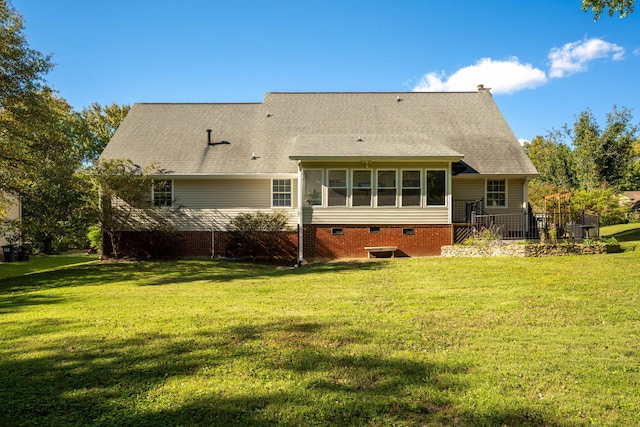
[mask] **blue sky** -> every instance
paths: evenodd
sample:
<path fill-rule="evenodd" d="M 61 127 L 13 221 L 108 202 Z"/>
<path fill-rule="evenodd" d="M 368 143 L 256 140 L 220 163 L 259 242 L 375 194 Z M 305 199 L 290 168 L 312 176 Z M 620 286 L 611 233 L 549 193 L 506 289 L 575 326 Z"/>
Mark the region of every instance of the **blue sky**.
<path fill-rule="evenodd" d="M 261 102 L 265 92 L 288 91 L 473 91 L 479 83 L 491 88 L 495 100 L 518 138 L 530 139 L 573 122 L 579 113 L 590 107 L 602 128 L 614 104 L 633 109 L 635 123 L 640 122 L 640 10 L 624 19 L 603 16 L 595 23 L 592 14 L 581 12 L 579 0 L 538 0 L 376 1 L 327 0 L 323 1 L 173 0 L 11 0 L 14 7 L 24 16 L 27 40 L 32 47 L 53 57 L 56 66 L 46 79 L 77 111 L 93 102 L 127 104 L 138 102 Z"/>

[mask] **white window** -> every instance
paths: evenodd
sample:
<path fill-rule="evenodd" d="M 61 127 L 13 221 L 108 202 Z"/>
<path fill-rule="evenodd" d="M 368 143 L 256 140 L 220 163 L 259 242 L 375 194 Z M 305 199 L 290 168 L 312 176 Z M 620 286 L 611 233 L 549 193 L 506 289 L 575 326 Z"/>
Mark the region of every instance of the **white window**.
<path fill-rule="evenodd" d="M 446 170 L 427 170 L 426 175 L 426 194 L 427 206 L 446 206 Z"/>
<path fill-rule="evenodd" d="M 323 202 L 322 194 L 323 170 L 304 170 L 304 202 L 310 206 L 322 206 Z"/>
<path fill-rule="evenodd" d="M 291 179 L 273 179 L 272 182 L 272 207 L 292 207 Z"/>
<path fill-rule="evenodd" d="M 327 185 L 328 189 L 327 198 L 327 206 L 347 206 L 347 170 L 329 170 L 328 173 Z"/>
<path fill-rule="evenodd" d="M 152 191 L 152 200 L 154 206 L 168 207 L 172 206 L 173 202 L 173 189 L 172 180 L 153 180 Z"/>
<path fill-rule="evenodd" d="M 371 170 L 352 170 L 352 206 L 371 206 Z"/>
<path fill-rule="evenodd" d="M 397 191 L 397 179 L 395 170 L 377 170 L 377 206 L 382 207 L 396 207 Z"/>
<path fill-rule="evenodd" d="M 402 170 L 401 206 L 406 207 L 421 207 L 421 170 Z"/>
<path fill-rule="evenodd" d="M 506 180 L 486 180 L 486 207 L 507 207 L 507 189 Z"/>

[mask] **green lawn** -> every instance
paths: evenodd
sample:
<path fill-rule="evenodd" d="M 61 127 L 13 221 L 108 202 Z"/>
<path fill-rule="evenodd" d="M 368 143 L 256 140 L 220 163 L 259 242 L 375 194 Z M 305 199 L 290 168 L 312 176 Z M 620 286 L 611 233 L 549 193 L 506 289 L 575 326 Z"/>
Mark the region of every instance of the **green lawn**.
<path fill-rule="evenodd" d="M 146 263 L 83 263 L 22 275 L 4 275 L 0 282 L 0 425 L 186 425 L 219 426 L 380 425 L 536 426 L 637 425 L 640 413 L 640 250 L 634 250 L 638 242 L 628 241 L 620 254 L 533 259 L 499 258 L 471 259 L 434 258 L 332 263 L 293 269 L 204 260 Z"/>

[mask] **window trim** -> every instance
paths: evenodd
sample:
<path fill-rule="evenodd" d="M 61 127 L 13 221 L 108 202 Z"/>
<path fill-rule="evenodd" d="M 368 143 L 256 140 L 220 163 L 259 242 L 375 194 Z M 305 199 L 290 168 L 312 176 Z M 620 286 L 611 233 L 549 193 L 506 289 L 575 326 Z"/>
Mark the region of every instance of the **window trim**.
<path fill-rule="evenodd" d="M 486 178 L 484 187 L 485 191 L 485 199 L 484 203 L 486 209 L 508 209 L 508 179 L 505 178 L 501 179 L 492 179 Z M 505 202 L 504 206 L 494 205 L 488 205 L 489 200 L 488 195 L 489 194 L 488 187 L 490 181 L 504 181 L 504 198 Z M 498 192 L 491 192 L 494 193 L 500 193 Z"/>
<path fill-rule="evenodd" d="M 173 207 L 174 201 L 174 179 L 163 179 L 159 178 L 152 180 L 152 187 L 151 196 L 152 206 L 157 207 Z M 156 203 L 156 182 L 163 181 L 169 182 L 170 188 L 170 198 L 169 203 L 159 204 Z M 167 193 L 165 192 L 158 192 L 158 194 L 163 193 Z"/>
<path fill-rule="evenodd" d="M 293 208 L 293 180 L 289 178 L 271 178 L 271 209 L 286 208 Z M 274 205 L 274 194 L 289 194 L 289 205 Z M 274 183 L 277 181 L 289 181 L 289 191 L 278 191 L 276 192 L 274 188 Z"/>
<path fill-rule="evenodd" d="M 449 204 L 449 199 L 448 171 L 446 168 L 425 168 L 424 178 L 423 183 L 424 181 L 424 206 L 427 208 L 448 208 Z M 444 203 L 436 205 L 428 203 L 428 183 L 427 185 L 428 177 L 428 173 L 431 171 L 440 171 L 444 172 Z"/>

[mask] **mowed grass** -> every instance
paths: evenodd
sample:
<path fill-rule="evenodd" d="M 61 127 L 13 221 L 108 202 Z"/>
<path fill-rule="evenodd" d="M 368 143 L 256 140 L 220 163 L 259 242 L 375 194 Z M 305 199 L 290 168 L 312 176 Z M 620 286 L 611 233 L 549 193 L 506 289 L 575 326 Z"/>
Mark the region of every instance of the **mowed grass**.
<path fill-rule="evenodd" d="M 162 262 L 81 264 L 0 280 L 0 425 L 191 425 L 214 426 L 385 425 L 532 426 L 637 425 L 640 415 L 640 250 L 635 250 L 636 242 L 623 242 L 625 252 L 618 254 L 533 259 L 499 258 L 467 259 L 434 258 L 332 263 L 292 269 L 205 260 Z"/>

